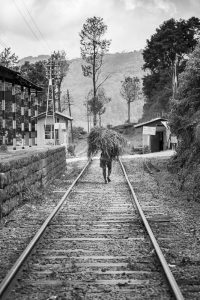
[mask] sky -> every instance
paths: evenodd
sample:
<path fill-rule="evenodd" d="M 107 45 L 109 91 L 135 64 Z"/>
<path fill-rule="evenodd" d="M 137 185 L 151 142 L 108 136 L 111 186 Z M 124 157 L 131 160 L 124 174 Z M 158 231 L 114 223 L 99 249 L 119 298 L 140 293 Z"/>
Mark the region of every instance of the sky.
<path fill-rule="evenodd" d="M 95 16 L 101 17 L 108 28 L 106 33 L 105 38 L 111 39 L 110 53 L 123 52 L 129 52 L 142 49 L 146 46 L 146 40 L 151 38 L 157 28 L 165 21 L 171 18 L 177 19 L 187 19 L 193 16 L 200 18 L 200 0 L 0 0 L 0 53 L 6 47 L 11 47 L 11 49 L 20 59 L 29 56 L 37 56 L 43 54 L 50 54 L 54 51 L 65 50 L 68 59 L 80 57 L 80 38 L 79 34 L 87 18 Z"/>

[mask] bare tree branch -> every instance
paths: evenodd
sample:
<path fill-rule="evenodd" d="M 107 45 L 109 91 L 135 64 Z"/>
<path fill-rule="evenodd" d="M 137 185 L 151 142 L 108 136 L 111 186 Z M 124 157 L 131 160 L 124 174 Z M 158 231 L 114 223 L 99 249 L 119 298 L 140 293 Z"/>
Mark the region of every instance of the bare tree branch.
<path fill-rule="evenodd" d="M 111 73 L 107 75 L 104 79 L 96 88 L 97 91 L 101 85 L 108 79 L 111 77 Z"/>

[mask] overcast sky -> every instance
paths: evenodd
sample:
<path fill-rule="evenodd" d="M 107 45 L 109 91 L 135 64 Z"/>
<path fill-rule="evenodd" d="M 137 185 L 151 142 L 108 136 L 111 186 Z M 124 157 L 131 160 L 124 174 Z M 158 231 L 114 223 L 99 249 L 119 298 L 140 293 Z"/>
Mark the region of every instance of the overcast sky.
<path fill-rule="evenodd" d="M 93 16 L 102 17 L 105 23 L 108 27 L 106 37 L 112 40 L 110 48 L 111 53 L 144 49 L 147 40 L 155 33 L 155 29 L 165 21 L 172 17 L 176 19 L 187 19 L 193 16 L 200 17 L 200 0 L 0 0 L 0 52 L 6 47 L 11 47 L 12 51 L 21 58 L 29 55 L 34 56 L 41 54 L 49 54 L 56 50 L 65 50 L 69 59 L 80 57 L 80 39 L 79 34 L 86 19 Z"/>

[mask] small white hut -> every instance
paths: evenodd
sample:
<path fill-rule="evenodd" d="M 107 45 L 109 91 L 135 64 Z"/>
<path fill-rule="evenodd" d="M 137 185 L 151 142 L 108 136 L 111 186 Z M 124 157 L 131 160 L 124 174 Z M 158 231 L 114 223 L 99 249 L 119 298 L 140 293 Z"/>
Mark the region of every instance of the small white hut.
<path fill-rule="evenodd" d="M 37 118 L 37 145 L 39 146 L 52 145 L 62 145 L 62 144 L 67 146 L 69 143 L 70 138 L 71 134 L 71 129 L 70 131 L 71 126 L 69 126 L 73 119 L 73 118 L 60 112 L 55 112 L 55 119 L 54 121 L 53 115 L 46 115 L 45 111 L 44 113 L 39 114 Z"/>
<path fill-rule="evenodd" d="M 168 124 L 168 120 L 165 118 L 159 117 L 146 122 L 141 123 L 134 125 L 135 129 L 135 133 L 140 139 L 140 144 L 142 145 L 143 151 L 146 147 L 151 151 L 149 152 L 154 152 L 166 150 L 171 148 L 177 141 L 176 137 L 172 136 Z"/>

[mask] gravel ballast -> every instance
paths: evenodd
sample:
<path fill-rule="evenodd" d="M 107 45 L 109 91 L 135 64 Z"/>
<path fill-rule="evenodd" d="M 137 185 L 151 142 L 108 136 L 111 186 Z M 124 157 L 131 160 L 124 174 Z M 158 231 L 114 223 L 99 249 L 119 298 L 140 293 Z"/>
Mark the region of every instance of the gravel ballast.
<path fill-rule="evenodd" d="M 183 292 L 185 299 L 200 299 L 200 273 L 199 269 L 200 261 L 200 224 L 199 220 L 200 204 L 194 201 L 188 201 L 188 192 L 180 192 L 178 188 L 179 186 L 176 174 L 169 173 L 167 169 L 167 163 L 168 159 L 162 157 L 156 158 L 150 158 L 151 163 L 158 168 L 150 172 L 144 165 L 143 159 L 131 157 L 122 159 L 124 164 L 132 185 L 143 208 L 148 207 L 146 211 L 146 215 L 154 233 L 157 238 L 165 236 L 167 240 L 161 239 L 159 243 L 170 268 Z M 45 189 L 37 192 L 31 191 L 22 205 L 16 209 L 6 218 L 2 219 L 0 230 L 0 250 L 1 254 L 0 259 L 1 264 L 0 275 L 0 280 L 2 280 L 9 269 L 26 246 L 42 223 L 58 202 L 61 197 L 86 162 L 85 160 L 75 160 L 67 164 L 68 168 L 63 176 L 55 181 Z M 153 209 L 148 209 L 151 205 L 157 207 Z M 101 173 L 100 167 L 96 172 Z M 65 179 L 65 185 L 63 185 L 63 179 Z M 115 180 L 113 175 L 113 181 Z"/>

